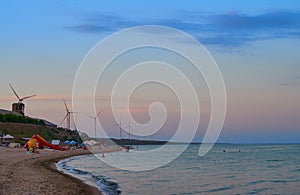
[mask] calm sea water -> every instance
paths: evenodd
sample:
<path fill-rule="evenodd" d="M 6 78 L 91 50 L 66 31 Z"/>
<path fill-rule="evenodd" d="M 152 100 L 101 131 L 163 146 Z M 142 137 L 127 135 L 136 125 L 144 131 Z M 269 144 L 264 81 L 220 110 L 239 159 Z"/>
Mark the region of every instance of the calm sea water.
<path fill-rule="evenodd" d="M 105 194 L 154 194 L 152 195 L 165 194 L 212 194 L 300 194 L 300 144 L 292 145 L 246 145 L 224 144 L 217 144 L 213 148 L 206 156 L 202 157 L 198 156 L 199 145 L 192 145 L 178 158 L 169 164 L 154 170 L 137 172 L 120 170 L 109 166 L 102 162 L 93 155 L 74 157 L 60 162 L 59 166 L 68 172 L 92 185 L 96 186 Z M 134 155 L 135 151 L 130 151 L 129 153 L 121 152 L 106 154 L 105 158 L 109 158 L 116 154 L 120 159 L 124 158 L 131 159 Z M 139 146 L 139 150 L 146 150 L 157 146 Z M 173 145 L 175 151 L 178 145 Z"/>

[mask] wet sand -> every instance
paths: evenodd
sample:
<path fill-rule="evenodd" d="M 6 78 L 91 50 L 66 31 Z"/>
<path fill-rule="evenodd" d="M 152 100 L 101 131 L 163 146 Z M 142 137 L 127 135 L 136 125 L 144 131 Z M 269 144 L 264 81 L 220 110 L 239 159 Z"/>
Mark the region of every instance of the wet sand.
<path fill-rule="evenodd" d="M 21 148 L 0 148 L 0 194 L 97 194 L 101 194 L 97 189 L 87 184 L 76 178 L 72 177 L 57 170 L 54 163 L 58 162 L 59 160 L 73 156 L 88 154 L 91 152 L 87 150 L 65 151 L 47 151 L 46 155 L 44 150 L 40 150 L 40 154 L 31 153 L 27 154 L 25 149 Z"/>

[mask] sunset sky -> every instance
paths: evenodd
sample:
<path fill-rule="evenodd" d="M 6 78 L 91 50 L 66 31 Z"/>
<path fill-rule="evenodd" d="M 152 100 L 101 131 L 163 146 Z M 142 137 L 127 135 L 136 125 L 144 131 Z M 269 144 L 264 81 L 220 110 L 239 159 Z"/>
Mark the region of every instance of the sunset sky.
<path fill-rule="evenodd" d="M 1 1 L 0 60 L 1 73 L 0 80 L 0 109 L 11 109 L 11 103 L 16 100 L 8 84 L 12 84 L 20 96 L 24 96 L 36 94 L 34 98 L 24 101 L 26 105 L 25 111 L 28 116 L 44 118 L 55 123 L 59 124 L 65 114 L 65 110 L 62 99 L 65 98 L 70 108 L 74 77 L 81 62 L 90 49 L 105 37 L 122 29 L 142 25 L 162 25 L 175 28 L 185 32 L 194 37 L 206 47 L 217 63 L 223 76 L 226 87 L 227 97 L 227 114 L 224 126 L 218 142 L 245 143 L 300 143 L 300 3 L 292 0 L 283 1 L 265 0 L 237 1 L 233 0 L 219 1 L 128 1 L 113 1 Z M 153 136 L 156 139 L 168 139 L 174 134 L 173 130 L 178 123 L 178 101 L 171 92 L 159 86 L 150 84 L 136 93 L 133 98 L 132 115 L 140 122 L 146 122 L 148 118 L 145 110 L 150 103 L 158 100 L 165 104 L 168 109 L 168 121 L 165 129 Z M 202 114 L 196 141 L 202 140 L 209 116 L 210 110 L 210 99 L 207 89 L 203 80 L 198 78 L 186 65 L 183 69 L 189 73 L 192 81 L 199 84 L 197 90 Z M 109 113 L 109 94 L 97 87 L 96 97 L 97 110 L 104 109 L 101 123 L 109 132 L 109 136 L 118 137 L 118 129 L 112 127 L 115 123 Z M 85 117 L 88 129 L 94 128 L 91 119 Z M 111 74 L 120 74 L 119 68 L 111 69 Z M 126 62 L 131 62 L 130 56 L 125 57 Z M 129 122 L 124 119 L 124 123 Z M 143 56 L 142 51 L 139 55 Z"/>

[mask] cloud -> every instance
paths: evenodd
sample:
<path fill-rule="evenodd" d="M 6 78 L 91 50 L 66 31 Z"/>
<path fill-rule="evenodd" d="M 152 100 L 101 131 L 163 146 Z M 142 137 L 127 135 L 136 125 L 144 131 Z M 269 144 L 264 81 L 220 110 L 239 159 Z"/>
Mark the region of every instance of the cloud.
<path fill-rule="evenodd" d="M 66 29 L 77 32 L 86 33 L 101 33 L 112 32 L 116 31 L 133 26 L 139 25 L 141 24 L 133 21 L 127 20 L 118 16 L 105 14 L 96 14 L 84 18 L 81 24 L 71 25 L 65 26 L 65 30 Z"/>
<path fill-rule="evenodd" d="M 236 29 L 240 29 L 249 31 L 250 30 L 254 30 L 277 29 L 281 29 L 295 27 L 299 28 L 300 24 L 299 19 L 300 14 L 296 12 L 280 11 L 273 11 L 275 12 L 271 12 L 259 14 L 251 16 L 252 15 L 238 14 L 225 14 L 214 16 L 212 17 L 215 24 L 221 28 L 222 28 L 226 30 L 231 29 L 235 30 Z"/>
<path fill-rule="evenodd" d="M 65 28 L 72 31 L 84 33 L 101 33 L 118 31 L 122 29 L 139 25 L 147 25 L 152 24 L 169 26 L 186 32 L 198 39 L 201 43 L 211 45 L 218 45 L 232 47 L 239 46 L 252 41 L 282 38 L 300 38 L 300 12 L 286 11 L 275 11 L 262 13 L 253 15 L 238 13 L 230 13 L 222 14 L 184 11 L 171 18 L 169 17 L 153 20 L 154 19 L 140 18 L 133 21 L 120 16 L 98 14 L 87 17 L 80 23 L 75 25 L 67 26 Z"/>
<path fill-rule="evenodd" d="M 219 40 L 222 38 L 227 38 L 231 40 L 229 44 L 234 44 L 238 45 L 246 42 L 258 40 L 263 40 L 279 38 L 300 38 L 300 12 L 276 11 L 256 15 L 234 14 L 224 14 L 220 15 L 212 16 L 212 23 L 214 26 L 216 32 L 222 32 L 211 41 L 219 41 L 226 45 L 226 41 Z"/>
<path fill-rule="evenodd" d="M 65 28 L 70 30 L 79 32 L 88 33 L 94 33 L 103 32 L 112 31 L 114 30 L 110 28 L 112 27 L 103 26 L 105 25 L 89 24 L 81 24 L 77 25 L 71 26 L 66 26 Z"/>

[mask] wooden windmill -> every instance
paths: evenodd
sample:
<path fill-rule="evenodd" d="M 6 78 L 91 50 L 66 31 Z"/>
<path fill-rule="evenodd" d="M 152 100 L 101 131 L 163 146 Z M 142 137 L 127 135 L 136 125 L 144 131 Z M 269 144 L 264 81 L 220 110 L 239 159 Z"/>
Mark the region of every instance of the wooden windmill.
<path fill-rule="evenodd" d="M 12 111 L 15 112 L 19 113 L 23 115 L 25 115 L 25 103 L 24 105 L 23 100 L 36 96 L 37 95 L 24 96 L 26 97 L 20 98 L 10 83 L 9 85 L 16 97 L 17 97 L 18 101 L 17 103 L 13 103 L 12 106 Z"/>

